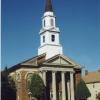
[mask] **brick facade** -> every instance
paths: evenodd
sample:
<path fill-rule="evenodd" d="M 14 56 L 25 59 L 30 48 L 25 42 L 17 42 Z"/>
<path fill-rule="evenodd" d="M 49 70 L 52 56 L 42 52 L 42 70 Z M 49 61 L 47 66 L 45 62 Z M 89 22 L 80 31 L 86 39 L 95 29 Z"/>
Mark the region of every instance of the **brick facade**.
<path fill-rule="evenodd" d="M 30 99 L 27 88 L 27 79 L 28 71 L 20 71 L 20 80 L 16 80 L 16 76 L 17 74 L 16 73 L 18 72 L 14 72 L 14 74 L 12 76 L 14 79 L 16 83 L 17 93 L 16 97 L 17 99 L 18 100 L 30 100 Z M 79 82 L 81 78 L 81 70 L 76 70 L 74 75 L 74 79 L 75 87 L 76 89 L 76 86 Z M 61 84 L 59 84 L 60 86 L 60 91 L 61 89 Z M 39 71 L 35 72 L 35 73 L 39 73 L 37 72 Z M 34 73 L 33 71 L 32 73 Z"/>
<path fill-rule="evenodd" d="M 81 77 L 81 69 L 77 69 L 79 70 L 75 70 L 74 80 L 75 84 L 75 89 L 77 85 L 80 81 Z"/>
<path fill-rule="evenodd" d="M 52 69 L 52 67 L 56 69 L 57 68 L 59 67 L 59 69 L 61 68 L 62 70 L 62 68 L 66 69 L 66 75 L 65 74 L 66 80 L 65 78 L 66 84 L 69 79 L 70 81 L 70 71 L 67 72 L 67 69 L 68 70 L 72 69 L 71 70 L 73 71 L 74 75 L 74 87 L 76 90 L 76 87 L 79 82 L 81 78 L 81 69 L 79 65 L 78 67 L 78 64 L 76 69 L 76 64 L 67 58 L 63 57 L 65 56 L 58 55 L 56 56 L 55 56 L 49 60 L 45 61 L 45 59 L 43 57 L 39 56 L 37 58 L 37 56 L 33 58 L 19 64 L 10 68 L 9 70 L 10 72 L 10 77 L 11 75 L 14 80 L 15 80 L 17 92 L 17 97 L 16 95 L 17 100 L 30 100 L 29 93 L 28 95 L 27 81 L 27 77 L 28 73 L 38 73 L 41 77 L 41 74 L 40 69 L 42 68 L 49 67 L 47 68 Z M 51 75 L 49 76 L 48 76 L 46 81 L 48 80 L 47 84 L 48 83 L 49 83 L 48 85 L 48 89 L 49 93 L 48 94 L 50 98 L 50 92 L 52 92 L 52 83 L 51 78 L 49 81 L 48 79 L 52 77 L 51 73 L 50 72 L 49 74 L 50 70 L 47 75 Z M 57 86 L 59 87 L 57 91 L 58 92 L 57 94 L 57 98 L 59 94 L 59 90 L 60 92 L 62 91 L 61 82 L 61 75 L 59 74 L 57 75 L 60 77 L 60 81 L 56 83 L 58 84 Z M 61 100 L 60 98 L 63 96 L 60 96 L 59 99 L 59 100 Z M 52 62 L 56 62 L 56 66 L 54 63 Z M 57 71 L 60 72 L 61 72 L 61 70 Z M 50 99 L 51 98 L 47 99 L 50 100 Z M 67 87 L 66 90 L 67 92 Z"/>

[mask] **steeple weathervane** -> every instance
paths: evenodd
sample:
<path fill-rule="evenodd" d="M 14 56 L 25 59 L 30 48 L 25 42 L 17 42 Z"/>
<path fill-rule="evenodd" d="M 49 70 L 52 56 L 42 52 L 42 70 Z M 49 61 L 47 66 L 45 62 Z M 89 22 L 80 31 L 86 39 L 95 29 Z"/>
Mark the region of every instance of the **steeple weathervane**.
<path fill-rule="evenodd" d="M 52 11 L 53 11 L 52 7 L 52 3 L 51 0 L 46 0 L 45 12 Z"/>

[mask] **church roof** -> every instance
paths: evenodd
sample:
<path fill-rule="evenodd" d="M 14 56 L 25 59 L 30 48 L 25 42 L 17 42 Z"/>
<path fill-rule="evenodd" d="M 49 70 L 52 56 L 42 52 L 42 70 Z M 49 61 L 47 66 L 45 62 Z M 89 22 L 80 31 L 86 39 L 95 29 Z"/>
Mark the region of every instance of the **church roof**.
<path fill-rule="evenodd" d="M 37 65 L 43 62 L 44 61 L 45 61 L 46 54 L 44 52 L 43 54 L 36 56 L 30 59 L 24 61 L 19 64 L 23 65 Z"/>
<path fill-rule="evenodd" d="M 71 59 L 65 56 L 60 54 L 53 56 L 53 57 L 46 60 L 45 58 L 46 56 L 45 52 L 44 54 L 36 56 L 22 62 L 17 64 L 18 65 L 13 66 L 10 68 L 9 69 L 10 73 L 11 72 L 18 69 L 23 68 L 35 68 L 46 67 L 44 66 L 48 67 L 46 66 L 50 67 L 54 66 L 52 67 L 57 67 L 61 68 L 59 67 L 68 68 L 73 68 L 80 69 L 80 65 L 79 65 L 76 63 Z"/>
<path fill-rule="evenodd" d="M 53 11 L 51 0 L 46 0 L 45 12 L 49 11 Z"/>
<path fill-rule="evenodd" d="M 97 72 L 90 72 L 86 75 L 82 77 L 86 84 L 87 83 L 93 83 L 100 82 L 100 71 L 95 71 Z"/>
<path fill-rule="evenodd" d="M 39 63 L 40 63 L 44 61 L 45 59 L 46 54 L 45 53 L 37 56 L 35 56 L 29 59 L 19 63 L 9 68 L 9 72 L 11 72 L 18 69 L 23 68 L 38 68 L 39 66 L 38 67 Z"/>

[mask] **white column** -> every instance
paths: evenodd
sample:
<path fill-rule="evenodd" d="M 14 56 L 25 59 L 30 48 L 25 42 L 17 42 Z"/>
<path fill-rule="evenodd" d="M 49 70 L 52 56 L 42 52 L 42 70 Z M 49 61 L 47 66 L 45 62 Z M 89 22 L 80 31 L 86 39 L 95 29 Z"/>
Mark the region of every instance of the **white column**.
<path fill-rule="evenodd" d="M 62 100 L 66 100 L 66 96 L 65 83 L 65 72 L 61 72 L 61 76 L 62 82 L 61 80 L 62 86 Z"/>
<path fill-rule="evenodd" d="M 19 96 L 18 95 L 18 100 L 19 100 Z"/>
<path fill-rule="evenodd" d="M 42 74 L 43 81 L 45 86 L 46 87 L 46 71 L 43 71 Z M 44 93 L 45 98 L 44 99 L 46 100 L 46 88 L 45 89 L 45 95 Z"/>
<path fill-rule="evenodd" d="M 44 83 L 45 87 L 46 85 L 46 71 L 43 71 L 42 76 Z"/>
<path fill-rule="evenodd" d="M 52 72 L 52 86 L 53 96 L 52 100 L 56 100 L 56 72 Z"/>
<path fill-rule="evenodd" d="M 40 71 L 39 74 L 42 79 L 42 71 Z"/>
<path fill-rule="evenodd" d="M 71 95 L 71 100 L 75 100 L 74 93 L 74 81 L 73 76 L 73 72 L 70 72 L 70 83 Z"/>
<path fill-rule="evenodd" d="M 68 80 L 67 84 L 67 88 L 68 94 L 68 100 L 70 100 L 70 84 Z"/>

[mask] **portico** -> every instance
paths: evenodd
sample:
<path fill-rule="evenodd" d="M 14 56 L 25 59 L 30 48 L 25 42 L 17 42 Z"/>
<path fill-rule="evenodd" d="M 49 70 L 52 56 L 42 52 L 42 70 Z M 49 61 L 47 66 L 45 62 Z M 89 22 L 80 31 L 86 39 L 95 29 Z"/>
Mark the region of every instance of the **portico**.
<path fill-rule="evenodd" d="M 46 87 L 45 90 L 44 94 L 43 99 L 41 97 L 41 100 L 75 100 L 75 90 L 76 86 L 80 80 L 81 76 L 81 73 L 80 66 L 67 57 L 66 57 L 63 55 L 57 55 L 47 60 L 44 60 L 45 55 L 44 54 L 37 57 L 37 56 L 33 58 L 21 63 L 16 66 L 13 67 L 9 70 L 11 71 L 10 75 L 13 77 L 20 77 L 16 79 L 17 85 L 21 87 L 17 88 L 17 100 L 30 100 L 28 92 L 26 88 L 29 88 L 26 86 L 30 86 L 27 84 L 29 83 L 28 81 L 31 74 L 36 73 L 40 75 L 40 76 L 43 80 L 45 87 Z M 16 69 L 18 70 L 15 70 Z"/>
<path fill-rule="evenodd" d="M 55 67 L 57 68 L 53 67 L 51 68 L 49 67 L 42 67 L 41 69 L 40 67 L 40 72 L 42 75 L 42 76 L 45 86 L 47 86 L 48 81 L 47 83 L 48 78 L 47 80 L 48 73 L 51 74 L 51 82 L 50 80 L 51 86 L 49 84 L 50 92 L 49 90 L 50 94 L 49 92 L 50 96 L 49 99 L 52 100 L 74 100 L 74 82 L 73 84 L 74 80 L 74 72 L 73 68 L 59 68 Z M 57 79 L 58 73 L 60 76 L 61 77 L 59 83 Z M 57 85 L 58 84 L 60 85 Z"/>

